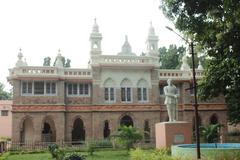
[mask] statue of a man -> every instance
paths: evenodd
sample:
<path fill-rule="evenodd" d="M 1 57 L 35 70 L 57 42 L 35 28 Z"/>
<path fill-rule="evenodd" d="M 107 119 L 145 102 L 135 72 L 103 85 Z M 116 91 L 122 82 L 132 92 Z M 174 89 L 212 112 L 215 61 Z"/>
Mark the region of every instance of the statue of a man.
<path fill-rule="evenodd" d="M 165 100 L 164 104 L 166 105 L 169 118 L 170 123 L 172 121 L 176 121 L 177 119 L 177 100 L 178 96 L 177 94 L 177 90 L 176 86 L 172 84 L 172 80 L 170 79 L 168 79 L 167 82 L 168 85 L 164 87 Z"/>

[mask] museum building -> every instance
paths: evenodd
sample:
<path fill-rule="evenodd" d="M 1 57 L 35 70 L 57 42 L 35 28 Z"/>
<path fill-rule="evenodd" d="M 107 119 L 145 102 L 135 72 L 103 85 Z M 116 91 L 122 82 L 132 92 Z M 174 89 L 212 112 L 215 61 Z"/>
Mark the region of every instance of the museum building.
<path fill-rule="evenodd" d="M 108 138 L 111 134 L 116 132 L 121 125 L 131 125 L 139 129 L 140 131 L 145 132 L 144 137 L 146 143 L 155 138 L 155 123 L 168 121 L 168 116 L 166 108 L 164 104 L 164 97 L 163 88 L 166 84 L 167 79 L 172 79 L 174 84 L 178 90 L 178 120 L 191 122 L 194 129 L 194 109 L 192 105 L 193 101 L 193 93 L 191 89 L 192 83 L 192 71 L 184 58 L 181 69 L 171 69 L 173 70 L 160 69 L 158 47 L 158 38 L 151 23 L 149 28 L 146 43 L 146 53 L 139 56 L 132 52 L 131 46 L 126 35 L 125 41 L 120 52 L 115 55 L 103 55 L 101 48 L 102 35 L 99 31 L 99 28 L 95 20 L 90 38 L 90 59 L 88 69 L 64 67 L 60 50 L 56 58 L 56 62 L 54 66 L 28 66 L 23 57 L 21 50 L 18 55 L 18 60 L 14 68 L 9 69 L 9 73 L 8 80 L 13 87 L 12 124 L 12 142 L 37 142 L 80 141 Z M 212 124 L 219 123 L 227 126 L 227 121 L 226 108 L 224 98 L 221 96 L 208 102 L 199 101 L 199 120 L 201 124 Z M 197 80 L 203 76 L 203 69 L 200 62 L 196 72 Z M 221 133 L 226 133 L 226 128 L 222 127 Z"/>

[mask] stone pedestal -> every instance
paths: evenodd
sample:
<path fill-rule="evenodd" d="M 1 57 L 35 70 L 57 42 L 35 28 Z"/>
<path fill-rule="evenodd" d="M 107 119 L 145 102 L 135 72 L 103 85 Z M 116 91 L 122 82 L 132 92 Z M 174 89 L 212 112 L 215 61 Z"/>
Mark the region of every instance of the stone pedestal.
<path fill-rule="evenodd" d="M 188 122 L 182 121 L 177 121 L 175 122 L 167 122 L 157 123 L 155 124 L 156 142 L 156 148 L 164 148 L 171 147 L 171 145 L 180 144 L 188 144 L 192 143 L 192 124 Z"/>

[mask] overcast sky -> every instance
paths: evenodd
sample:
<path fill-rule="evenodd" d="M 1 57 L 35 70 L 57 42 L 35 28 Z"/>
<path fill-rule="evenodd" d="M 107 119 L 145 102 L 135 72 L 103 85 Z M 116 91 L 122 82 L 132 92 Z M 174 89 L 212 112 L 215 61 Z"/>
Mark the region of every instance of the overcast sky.
<path fill-rule="evenodd" d="M 8 69 L 14 67 L 17 60 L 17 55 L 21 47 L 22 52 L 27 61 L 28 65 L 42 65 L 44 57 L 50 56 L 53 62 L 57 54 L 59 47 L 63 56 L 72 60 L 71 65 L 74 68 L 86 68 L 89 58 L 90 45 L 89 38 L 95 17 L 96 17 L 99 28 L 103 36 L 102 47 L 103 54 L 110 54 L 114 55 L 121 51 L 121 46 L 123 45 L 125 35 L 128 35 L 128 39 L 134 53 L 138 55 L 146 50 L 146 39 L 150 22 L 151 20 L 159 39 L 159 47 L 166 46 L 173 43 L 179 45 L 184 44 L 182 40 L 164 27 L 167 25 L 173 27 L 173 23 L 166 19 L 158 8 L 160 3 L 159 0 L 0 0 L 0 54 L 1 58 L 0 67 L 0 82 L 4 83 L 7 89 L 11 89 L 6 79 L 8 75 Z"/>

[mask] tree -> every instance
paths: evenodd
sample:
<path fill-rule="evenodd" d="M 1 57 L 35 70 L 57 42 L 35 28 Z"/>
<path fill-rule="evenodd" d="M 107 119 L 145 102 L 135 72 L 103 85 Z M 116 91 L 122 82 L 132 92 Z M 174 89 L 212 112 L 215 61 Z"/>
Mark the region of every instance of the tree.
<path fill-rule="evenodd" d="M 206 0 L 196 0 L 192 1 L 182 0 L 162 0 L 160 7 L 165 15 L 174 22 L 176 28 L 180 30 L 186 37 L 191 39 L 205 50 L 209 59 L 204 77 L 198 84 L 200 96 L 203 100 L 206 100 L 224 94 L 228 110 L 228 116 L 229 120 L 232 124 L 236 124 L 240 122 L 240 101 L 238 100 L 240 96 L 240 42 L 240 0 L 216 0 L 212 1 Z"/>
<path fill-rule="evenodd" d="M 8 92 L 4 91 L 4 86 L 1 82 L 0 85 L 0 100 L 8 100 L 12 98 L 12 94 Z"/>
<path fill-rule="evenodd" d="M 181 59 L 183 55 L 186 50 L 186 48 L 182 46 L 181 47 L 177 47 L 175 44 L 171 44 L 168 49 L 165 47 L 163 47 L 159 48 L 159 54 L 161 65 L 160 69 L 173 69 L 180 68 L 181 60 Z"/>
<path fill-rule="evenodd" d="M 135 128 L 130 125 L 131 126 L 127 126 L 123 125 L 125 126 L 121 126 L 118 131 L 117 134 L 113 135 L 112 136 L 112 137 L 117 139 L 118 142 L 124 146 L 125 146 L 125 147 L 129 152 L 130 148 L 133 148 L 135 143 L 137 143 L 143 139 L 143 135 Z"/>

